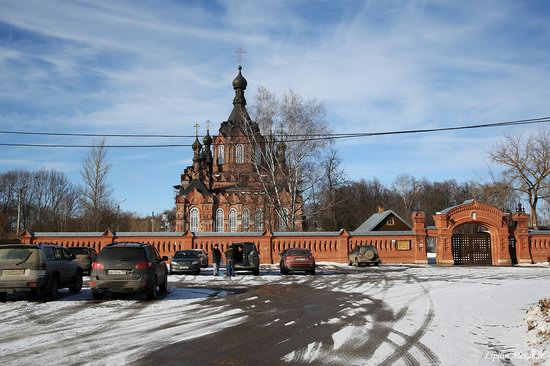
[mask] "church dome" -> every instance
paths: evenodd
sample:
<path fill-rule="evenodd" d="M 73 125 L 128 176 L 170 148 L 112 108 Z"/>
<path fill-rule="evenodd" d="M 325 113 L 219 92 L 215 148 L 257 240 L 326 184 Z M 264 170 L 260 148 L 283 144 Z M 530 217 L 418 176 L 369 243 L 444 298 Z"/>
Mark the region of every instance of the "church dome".
<path fill-rule="evenodd" d="M 242 68 L 240 65 L 238 68 L 239 72 L 237 76 L 233 81 L 233 88 L 236 89 L 246 89 L 247 85 L 247 80 L 243 77 L 241 73 Z"/>

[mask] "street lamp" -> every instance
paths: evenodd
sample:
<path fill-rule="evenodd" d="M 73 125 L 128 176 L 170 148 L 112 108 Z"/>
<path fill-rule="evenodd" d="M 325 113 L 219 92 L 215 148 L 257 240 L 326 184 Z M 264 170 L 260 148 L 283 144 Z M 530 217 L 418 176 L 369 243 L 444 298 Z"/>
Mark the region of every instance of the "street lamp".
<path fill-rule="evenodd" d="M 119 218 L 120 208 L 120 204 L 126 201 L 126 199 L 122 199 L 124 200 L 118 202 L 117 205 L 116 222 L 116 231 L 118 234 L 119 228 Z"/>

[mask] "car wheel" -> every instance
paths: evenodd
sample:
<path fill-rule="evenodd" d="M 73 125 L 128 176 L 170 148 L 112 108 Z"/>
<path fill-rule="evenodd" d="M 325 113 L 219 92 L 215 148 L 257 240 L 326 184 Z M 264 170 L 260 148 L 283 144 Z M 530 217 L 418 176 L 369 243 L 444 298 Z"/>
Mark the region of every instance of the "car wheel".
<path fill-rule="evenodd" d="M 375 262 L 374 265 L 374 266 L 378 267 L 380 263 L 379 262 Z"/>
<path fill-rule="evenodd" d="M 195 275 L 200 275 L 201 267 L 200 269 L 200 265 L 195 271 Z"/>
<path fill-rule="evenodd" d="M 353 262 L 350 260 L 349 259 L 348 265 L 351 266 L 353 265 Z"/>
<path fill-rule="evenodd" d="M 355 259 L 355 266 L 358 267 L 360 266 L 358 261 L 359 260 Z"/>
<path fill-rule="evenodd" d="M 59 289 L 59 279 L 57 275 L 55 275 L 52 279 L 50 285 L 47 289 L 46 294 L 46 299 L 49 300 L 54 300 L 57 298 Z"/>
<path fill-rule="evenodd" d="M 168 283 L 167 276 L 165 276 L 165 278 L 163 282 L 159 287 L 159 290 L 162 294 L 163 293 L 167 292 L 168 288 Z"/>
<path fill-rule="evenodd" d="M 146 295 L 148 300 L 153 300 L 157 299 L 157 278 L 155 277 L 152 282 L 148 289 L 146 291 Z"/>
<path fill-rule="evenodd" d="M 7 293 L 3 292 L 1 292 L 0 295 L 0 302 L 4 302 L 6 301 Z"/>
<path fill-rule="evenodd" d="M 252 273 L 254 276 L 258 276 L 260 271 L 259 272 L 259 268 L 255 268 L 252 270 Z"/>
<path fill-rule="evenodd" d="M 92 296 L 93 299 L 95 300 L 99 300 L 103 299 L 104 295 L 104 294 L 100 292 L 95 290 L 91 290 Z"/>
<path fill-rule="evenodd" d="M 78 272 L 74 281 L 74 285 L 68 288 L 71 293 L 79 293 L 81 290 L 83 282 L 82 273 L 80 272 Z"/>
<path fill-rule="evenodd" d="M 309 272 L 310 275 L 315 275 L 315 268 L 312 268 Z"/>

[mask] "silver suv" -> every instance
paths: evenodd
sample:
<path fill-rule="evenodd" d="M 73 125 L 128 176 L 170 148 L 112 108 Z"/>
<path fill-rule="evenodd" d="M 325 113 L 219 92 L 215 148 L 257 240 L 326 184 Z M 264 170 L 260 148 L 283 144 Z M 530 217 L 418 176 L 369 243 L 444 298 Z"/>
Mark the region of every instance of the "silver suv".
<path fill-rule="evenodd" d="M 19 292 L 27 292 L 33 295 L 42 295 L 49 300 L 57 299 L 59 288 L 69 288 L 70 293 L 80 293 L 82 285 L 82 268 L 74 261 L 74 257 L 62 246 L 42 244 L 35 245 L 13 244 L 0 245 L 0 301 L 5 301 L 7 294 Z"/>
<path fill-rule="evenodd" d="M 368 266 L 371 264 L 375 266 L 379 266 L 382 262 L 380 258 L 376 247 L 372 245 L 359 245 L 354 248 L 348 257 L 348 265 L 354 265 L 358 267 L 364 265 Z"/>

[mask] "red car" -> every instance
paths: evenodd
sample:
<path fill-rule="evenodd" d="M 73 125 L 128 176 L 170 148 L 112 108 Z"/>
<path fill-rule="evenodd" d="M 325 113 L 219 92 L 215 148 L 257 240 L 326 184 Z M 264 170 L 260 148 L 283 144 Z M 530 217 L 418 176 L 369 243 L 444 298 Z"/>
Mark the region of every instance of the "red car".
<path fill-rule="evenodd" d="M 297 248 L 292 249 L 288 249 L 281 253 L 280 269 L 281 273 L 286 275 L 293 271 L 305 271 L 306 275 L 307 274 L 315 275 L 315 258 L 311 253 L 309 249 Z"/>

